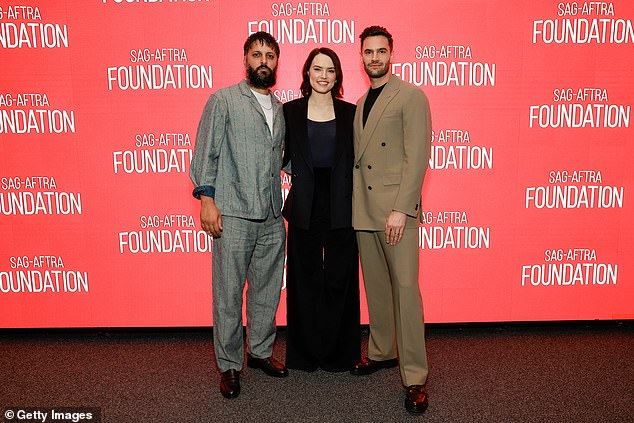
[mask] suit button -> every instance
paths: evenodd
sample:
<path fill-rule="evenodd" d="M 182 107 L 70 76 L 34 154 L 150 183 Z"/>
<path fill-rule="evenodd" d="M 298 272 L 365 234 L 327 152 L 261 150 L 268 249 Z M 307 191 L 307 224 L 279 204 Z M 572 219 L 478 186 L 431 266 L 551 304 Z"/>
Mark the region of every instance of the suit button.
<path fill-rule="evenodd" d="M 359 169 L 360 166 L 359 165 L 355 165 L 355 169 Z"/>
<path fill-rule="evenodd" d="M 370 165 L 366 166 L 369 168 L 367 169 L 372 169 L 372 166 Z"/>
<path fill-rule="evenodd" d="M 273 173 L 271 173 L 271 177 L 274 177 L 276 175 Z"/>
<path fill-rule="evenodd" d="M 385 147 L 386 145 L 385 141 L 384 143 L 383 141 L 381 144 L 382 147 Z"/>
<path fill-rule="evenodd" d="M 370 186 L 368 186 L 368 190 L 372 190 L 372 187 Z"/>

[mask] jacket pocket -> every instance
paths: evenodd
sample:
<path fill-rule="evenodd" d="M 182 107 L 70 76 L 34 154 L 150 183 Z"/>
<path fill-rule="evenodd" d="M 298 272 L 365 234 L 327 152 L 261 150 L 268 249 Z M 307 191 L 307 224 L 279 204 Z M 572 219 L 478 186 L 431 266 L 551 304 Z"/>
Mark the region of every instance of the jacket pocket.
<path fill-rule="evenodd" d="M 384 175 L 382 179 L 383 179 L 383 184 L 387 186 L 388 185 L 395 185 L 400 184 L 401 180 L 401 175 L 399 174 L 395 174 L 391 175 Z"/>

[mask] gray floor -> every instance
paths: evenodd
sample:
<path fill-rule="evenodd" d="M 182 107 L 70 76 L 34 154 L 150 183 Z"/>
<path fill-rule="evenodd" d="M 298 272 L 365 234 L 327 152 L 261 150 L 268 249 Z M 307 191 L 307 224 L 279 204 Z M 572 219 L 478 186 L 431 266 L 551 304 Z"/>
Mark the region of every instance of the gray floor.
<path fill-rule="evenodd" d="M 293 371 L 287 379 L 271 379 L 259 371 L 245 369 L 242 374 L 242 394 L 235 400 L 225 400 L 218 392 L 219 377 L 214 364 L 211 332 L 207 330 L 116 330 L 107 332 L 21 331 L 0 331 L 0 410 L 19 407 L 100 407 L 105 422 L 402 422 L 422 420 L 432 422 L 634 422 L 634 324 L 630 321 L 594 324 L 580 323 L 539 325 L 428 326 L 428 338 L 430 409 L 422 416 L 411 416 L 403 410 L 403 393 L 397 369 L 384 370 L 368 377 L 355 377 L 347 373 L 333 374 L 322 371 L 311 373 Z M 283 358 L 285 333 L 281 329 L 274 355 Z M 363 350 L 367 344 L 367 333 L 364 329 Z"/>

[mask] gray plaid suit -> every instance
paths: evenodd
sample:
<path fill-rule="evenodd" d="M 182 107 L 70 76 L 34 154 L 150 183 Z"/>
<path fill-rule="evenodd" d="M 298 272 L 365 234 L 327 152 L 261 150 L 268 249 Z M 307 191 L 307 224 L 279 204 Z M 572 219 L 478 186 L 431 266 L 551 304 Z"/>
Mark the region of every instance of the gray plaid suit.
<path fill-rule="evenodd" d="M 220 238 L 214 239 L 212 264 L 214 345 L 218 366 L 221 372 L 231 369 L 241 370 L 244 357 L 242 330 L 242 297 L 246 279 L 248 279 L 247 310 L 248 350 L 254 357 L 263 358 L 271 356 L 275 333 L 275 316 L 279 302 L 283 273 L 285 238 L 285 230 L 280 211 L 282 202 L 280 175 L 285 128 L 281 104 L 271 93 L 274 119 L 272 135 L 260 105 L 245 80 L 235 85 L 218 90 L 210 96 L 205 106 L 198 128 L 195 150 L 190 170 L 190 176 L 195 186 L 194 196 L 206 195 L 213 197 L 223 219 L 223 231 Z"/>

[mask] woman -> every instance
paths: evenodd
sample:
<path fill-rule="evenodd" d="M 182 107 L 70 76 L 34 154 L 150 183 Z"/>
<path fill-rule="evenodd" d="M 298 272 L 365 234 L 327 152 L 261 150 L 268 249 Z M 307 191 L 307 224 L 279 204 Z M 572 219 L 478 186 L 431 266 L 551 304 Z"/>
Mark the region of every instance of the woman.
<path fill-rule="evenodd" d="M 354 158 L 352 130 L 355 106 L 340 99 L 343 95 L 341 62 L 335 52 L 328 48 L 318 48 L 311 51 L 303 67 L 301 90 L 303 97 L 284 104 L 286 131 L 285 164 L 290 161 L 292 185 L 284 206 L 283 215 L 288 223 L 287 256 L 287 337 L 286 364 L 289 368 L 311 371 L 321 368 L 328 371 L 348 371 L 360 358 L 359 282 L 358 277 L 358 252 L 351 219 L 352 167 Z"/>

